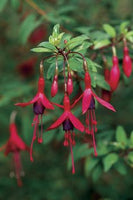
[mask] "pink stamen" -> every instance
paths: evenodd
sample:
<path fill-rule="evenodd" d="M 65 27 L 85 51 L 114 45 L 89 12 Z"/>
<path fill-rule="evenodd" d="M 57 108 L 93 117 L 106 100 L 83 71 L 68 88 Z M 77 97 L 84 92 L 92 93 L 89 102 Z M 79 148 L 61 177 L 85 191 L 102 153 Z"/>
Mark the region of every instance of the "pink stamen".
<path fill-rule="evenodd" d="M 93 140 L 94 153 L 96 157 L 97 155 L 96 146 L 94 133 L 93 126 L 92 122 L 91 124 L 91 132 Z M 93 117 L 92 110 L 90 111 L 91 117 L 91 122 L 93 119 Z"/>
<path fill-rule="evenodd" d="M 43 136 L 43 128 L 42 115 L 41 116 L 41 132 L 40 139 L 38 136 L 38 143 L 42 143 L 43 141 L 42 134 Z"/>
<path fill-rule="evenodd" d="M 38 126 L 38 122 L 39 120 L 37 115 L 34 119 L 34 122 L 36 119 L 36 123 L 34 123 L 35 127 L 34 129 L 33 136 L 30 148 L 30 159 L 33 163 L 33 158 L 32 154 L 33 150 L 33 144 L 36 139 L 36 134 Z"/>

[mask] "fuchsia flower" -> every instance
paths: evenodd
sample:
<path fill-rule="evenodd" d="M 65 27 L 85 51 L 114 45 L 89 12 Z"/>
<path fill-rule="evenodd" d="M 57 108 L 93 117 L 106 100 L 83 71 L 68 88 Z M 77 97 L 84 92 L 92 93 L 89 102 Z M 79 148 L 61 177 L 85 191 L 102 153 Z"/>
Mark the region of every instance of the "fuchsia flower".
<path fill-rule="evenodd" d="M 128 77 L 131 75 L 132 69 L 132 63 L 131 59 L 129 55 L 129 52 L 128 47 L 125 46 L 124 49 L 123 65 L 123 70 L 125 75 Z"/>
<path fill-rule="evenodd" d="M 67 91 L 69 96 L 73 91 L 73 84 L 72 77 L 70 72 L 68 72 L 67 86 Z"/>
<path fill-rule="evenodd" d="M 83 93 L 75 102 L 76 104 L 82 97 L 82 113 L 85 114 L 86 112 L 86 126 L 85 131 L 87 134 L 91 134 L 93 138 L 94 153 L 96 157 L 97 155 L 95 140 L 94 134 L 97 132 L 97 126 L 96 128 L 97 123 L 95 113 L 95 99 L 101 104 L 105 107 L 113 111 L 115 111 L 114 107 L 112 105 L 98 97 L 92 90 L 91 87 L 91 80 L 90 76 L 88 72 L 87 73 L 86 71 L 84 80 L 85 84 L 85 91 Z"/>
<path fill-rule="evenodd" d="M 23 141 L 19 136 L 17 130 L 17 128 L 14 122 L 12 123 L 10 123 L 9 132 L 10 130 L 10 136 L 8 141 L 0 150 L 1 150 L 5 149 L 5 153 L 4 153 L 6 157 L 9 153 L 12 153 L 13 155 L 13 159 L 15 167 L 15 171 L 17 180 L 18 186 L 22 186 L 21 176 L 22 170 L 23 172 L 22 167 L 20 155 L 20 151 L 29 151 L 29 148 Z"/>
<path fill-rule="evenodd" d="M 65 131 L 65 135 L 64 146 L 66 146 L 70 145 L 71 154 L 72 160 L 72 173 L 74 174 L 75 172 L 74 161 L 73 157 L 72 146 L 75 145 L 75 135 L 74 130 L 73 132 L 74 127 L 82 132 L 84 131 L 84 127 L 82 123 L 71 113 L 71 109 L 74 105 L 74 104 L 70 106 L 70 102 L 69 97 L 65 92 L 64 99 L 64 103 L 63 103 L 64 105 L 55 104 L 54 102 L 54 104 L 64 109 L 64 113 L 60 116 L 58 120 L 53 123 L 47 130 L 55 129 L 56 128 L 60 126 L 61 125 L 63 125 L 63 130 Z"/>
<path fill-rule="evenodd" d="M 120 77 L 120 71 L 119 67 L 118 58 L 117 56 L 113 56 L 112 63 L 113 61 L 113 65 L 110 72 L 110 77 L 109 84 L 111 88 L 111 91 L 115 91 L 118 86 Z"/>
<path fill-rule="evenodd" d="M 33 147 L 33 143 L 36 139 L 37 134 L 38 130 L 37 131 L 39 122 L 40 121 L 39 117 L 40 115 L 41 121 L 41 134 L 40 138 L 38 133 L 38 143 L 42 143 L 42 135 L 43 131 L 42 118 L 45 108 L 48 109 L 54 109 L 53 105 L 51 103 L 46 97 L 44 93 L 45 80 L 44 79 L 41 75 L 38 82 L 38 91 L 35 97 L 30 101 L 26 103 L 18 103 L 14 105 L 23 107 L 27 106 L 31 104 L 33 104 L 33 111 L 35 115 L 34 119 L 33 120 L 33 125 L 35 126 L 32 140 L 31 144 L 30 153 L 30 160 L 33 161 L 32 153 Z"/>

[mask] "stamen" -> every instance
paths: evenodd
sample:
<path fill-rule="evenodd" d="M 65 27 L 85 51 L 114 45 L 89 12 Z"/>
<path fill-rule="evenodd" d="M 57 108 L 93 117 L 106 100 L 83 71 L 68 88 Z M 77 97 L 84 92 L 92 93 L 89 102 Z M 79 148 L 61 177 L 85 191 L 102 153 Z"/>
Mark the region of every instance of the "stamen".
<path fill-rule="evenodd" d="M 93 140 L 94 154 L 96 157 L 97 155 L 96 146 L 94 133 L 93 126 L 92 122 L 91 124 L 91 132 Z M 91 116 L 91 120 L 93 120 L 92 109 L 90 112 Z"/>
<path fill-rule="evenodd" d="M 35 126 L 33 134 L 33 136 L 30 148 L 30 159 L 33 163 L 33 158 L 32 154 L 33 150 L 33 144 L 36 139 L 36 134 L 38 126 L 38 120 L 39 122 L 38 115 L 36 115 L 34 119 L 34 123 L 35 122 L 36 119 L 36 123 L 33 124 L 35 125 Z"/>
<path fill-rule="evenodd" d="M 43 141 L 42 134 L 43 136 L 43 128 L 42 115 L 41 116 L 41 132 L 40 139 L 38 136 L 38 143 L 42 143 Z"/>
<path fill-rule="evenodd" d="M 69 142 L 68 144 L 68 133 L 66 131 L 65 134 L 64 146 L 68 146 Z"/>

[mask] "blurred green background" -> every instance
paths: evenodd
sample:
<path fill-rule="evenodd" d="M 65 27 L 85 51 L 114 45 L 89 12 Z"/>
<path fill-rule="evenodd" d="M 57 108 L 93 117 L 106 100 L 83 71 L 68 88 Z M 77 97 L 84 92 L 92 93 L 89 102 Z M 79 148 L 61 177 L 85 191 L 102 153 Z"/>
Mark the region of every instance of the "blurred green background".
<path fill-rule="evenodd" d="M 74 152 L 76 170 L 76 174 L 72 176 L 70 162 L 69 149 L 63 147 L 63 138 L 64 134 L 61 128 L 44 134 L 44 141 L 42 145 L 34 144 L 34 163 L 30 162 L 28 153 L 22 152 L 22 159 L 25 176 L 22 178 L 23 182 L 23 188 L 18 188 L 15 178 L 10 178 L 9 174 L 12 170 L 12 161 L 11 156 L 5 157 L 1 151 L 0 156 L 0 199 L 3 200 L 7 199 L 12 200 L 20 199 L 21 200 L 110 200 L 133 200 L 133 169 L 133 131 L 133 81 L 132 76 L 127 80 L 122 74 L 120 83 L 117 90 L 113 95 L 111 102 L 117 110 L 117 113 L 113 113 L 100 106 L 96 109 L 96 113 L 98 122 L 98 132 L 96 136 L 97 143 L 98 157 L 94 159 L 91 149 L 88 148 L 88 144 L 84 142 L 82 135 L 76 139 L 77 143 Z M 54 25 L 60 23 L 62 31 L 72 34 L 74 36 L 79 34 L 77 28 L 85 27 L 99 30 L 105 22 L 117 27 L 122 21 L 129 21 L 132 29 L 133 15 L 133 0 L 119 0 L 115 1 L 99 0 L 36 0 L 0 0 L 0 7 L 0 67 L 0 134 L 1 138 L 0 143 L 1 147 L 7 141 L 9 134 L 9 121 L 10 113 L 15 109 L 19 110 L 16 121 L 18 129 L 20 135 L 29 146 L 30 144 L 33 132 L 31 124 L 33 119 L 32 107 L 21 108 L 15 108 L 14 103 L 19 102 L 29 101 L 36 94 L 38 76 L 39 62 L 42 56 L 31 52 L 30 49 L 36 46 L 39 42 L 47 40 L 51 32 Z M 54 111 L 54 115 L 51 111 L 44 120 L 44 127 L 47 128 L 57 117 L 60 113 Z M 46 95 L 50 99 L 50 92 L 51 80 L 48 80 L 45 73 L 46 83 L 45 91 Z M 60 103 L 63 97 L 61 92 L 54 100 Z M 118 50 L 118 55 L 120 55 L 120 70 L 122 61 L 121 63 L 122 45 Z M 80 114 L 80 104 L 74 110 L 75 114 Z M 133 59 L 133 44 L 130 44 L 130 54 Z M 75 84 L 75 91 L 74 96 L 78 89 Z M 107 55 L 111 57 L 111 51 Z M 46 64 L 46 69 L 48 68 L 48 64 Z M 100 94 L 99 89 L 96 90 Z"/>

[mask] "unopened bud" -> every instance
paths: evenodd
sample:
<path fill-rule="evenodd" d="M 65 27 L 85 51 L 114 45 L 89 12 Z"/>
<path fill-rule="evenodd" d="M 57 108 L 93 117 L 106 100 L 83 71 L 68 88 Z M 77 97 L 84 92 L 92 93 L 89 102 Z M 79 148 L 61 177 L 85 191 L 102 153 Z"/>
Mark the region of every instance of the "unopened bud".
<path fill-rule="evenodd" d="M 69 96 L 72 92 L 73 90 L 73 84 L 72 77 L 70 72 L 68 72 L 68 76 L 67 85 L 67 90 Z"/>
<path fill-rule="evenodd" d="M 58 90 L 58 77 L 59 76 L 55 75 L 53 81 L 51 89 L 51 96 L 53 97 L 57 94 Z"/>

